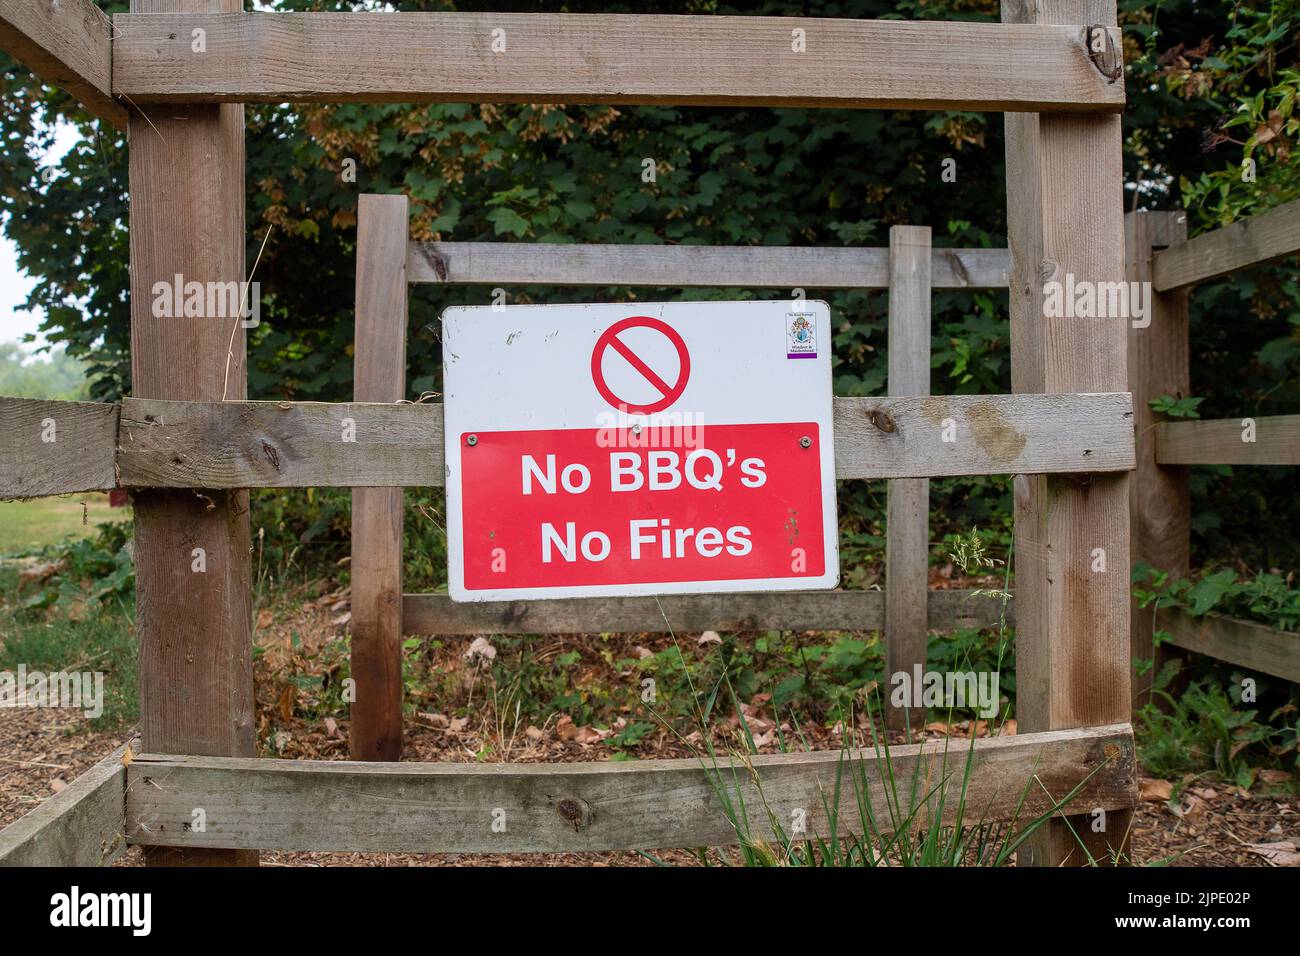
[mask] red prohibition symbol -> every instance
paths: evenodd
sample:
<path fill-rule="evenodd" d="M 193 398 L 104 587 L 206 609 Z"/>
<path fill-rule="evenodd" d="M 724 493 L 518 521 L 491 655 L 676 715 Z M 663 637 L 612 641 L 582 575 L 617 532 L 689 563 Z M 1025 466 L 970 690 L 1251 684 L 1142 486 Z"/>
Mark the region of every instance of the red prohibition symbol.
<path fill-rule="evenodd" d="M 633 316 L 617 322 L 604 331 L 598 340 L 592 354 L 591 369 L 594 383 L 601 396 L 613 407 L 629 412 L 650 414 L 665 409 L 680 397 L 688 382 L 690 371 L 690 358 L 685 342 L 677 331 L 661 320 L 645 316 Z M 625 343 L 618 338 L 618 334 L 627 329 L 640 327 L 654 329 L 668 338 L 676 350 L 679 360 L 679 369 L 676 382 L 670 385 Z M 663 396 L 648 404 L 632 404 L 618 397 L 605 381 L 602 371 L 602 362 L 607 349 L 612 349 L 620 355 Z"/>

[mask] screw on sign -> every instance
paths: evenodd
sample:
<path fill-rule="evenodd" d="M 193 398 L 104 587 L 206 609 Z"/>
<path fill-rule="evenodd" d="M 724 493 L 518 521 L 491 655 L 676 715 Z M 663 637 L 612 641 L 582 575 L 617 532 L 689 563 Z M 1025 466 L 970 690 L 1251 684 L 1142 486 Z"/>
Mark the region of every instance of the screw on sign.
<path fill-rule="evenodd" d="M 829 310 L 819 302 L 792 313 L 788 302 L 640 303 L 635 315 L 619 304 L 451 308 L 443 314 L 449 593 L 457 601 L 824 588 L 838 583 L 830 356 L 815 343 L 829 335 Z"/>
<path fill-rule="evenodd" d="M 687 385 L 690 374 L 690 353 L 680 334 L 665 322 L 648 316 L 634 316 L 622 320 L 609 327 L 599 338 L 592 352 L 591 371 L 593 381 L 602 398 L 615 408 L 634 413 L 650 414 L 667 408 L 679 398 Z M 671 343 L 677 353 L 679 365 L 675 383 L 669 384 L 631 347 L 619 337 L 620 333 L 632 328 L 646 328 L 658 331 Z M 603 368 L 604 357 L 611 351 L 617 353 L 662 396 L 653 402 L 637 404 L 617 395 L 607 382 Z"/>

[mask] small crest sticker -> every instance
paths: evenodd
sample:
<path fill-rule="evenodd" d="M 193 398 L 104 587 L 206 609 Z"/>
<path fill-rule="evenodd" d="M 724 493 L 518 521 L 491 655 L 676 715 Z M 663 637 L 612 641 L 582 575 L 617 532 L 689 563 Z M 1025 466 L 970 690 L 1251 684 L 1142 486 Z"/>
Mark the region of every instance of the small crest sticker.
<path fill-rule="evenodd" d="M 816 318 L 814 312 L 792 312 L 786 314 L 786 333 L 787 359 L 815 359 L 817 355 L 816 334 Z"/>

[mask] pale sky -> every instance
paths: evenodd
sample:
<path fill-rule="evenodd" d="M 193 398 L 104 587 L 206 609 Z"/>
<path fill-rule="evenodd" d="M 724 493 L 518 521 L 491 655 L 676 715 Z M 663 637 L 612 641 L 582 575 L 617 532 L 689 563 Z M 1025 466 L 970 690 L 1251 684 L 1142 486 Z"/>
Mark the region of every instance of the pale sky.
<path fill-rule="evenodd" d="M 0 342 L 16 341 L 26 334 L 36 332 L 44 317 L 42 309 L 32 312 L 23 310 L 22 306 L 36 281 L 19 270 L 17 262 L 17 249 L 8 239 L 0 234 Z M 79 134 L 75 127 L 62 123 L 56 130 L 55 141 L 51 149 L 41 157 L 42 165 L 50 165 L 59 162 L 79 139 Z M 43 343 L 44 339 L 38 338 L 38 342 Z"/>

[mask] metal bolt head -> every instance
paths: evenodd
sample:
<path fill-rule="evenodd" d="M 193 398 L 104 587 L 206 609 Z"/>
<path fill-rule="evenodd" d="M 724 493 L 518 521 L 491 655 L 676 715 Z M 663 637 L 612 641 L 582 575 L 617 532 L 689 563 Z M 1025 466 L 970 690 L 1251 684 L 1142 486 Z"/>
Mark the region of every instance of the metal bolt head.
<path fill-rule="evenodd" d="M 809 436 L 804 436 L 800 438 L 799 443 L 802 448 L 809 448 L 813 442 Z"/>
<path fill-rule="evenodd" d="M 478 438 L 475 434 L 471 434 L 466 437 L 466 444 L 472 447 L 478 444 Z"/>

